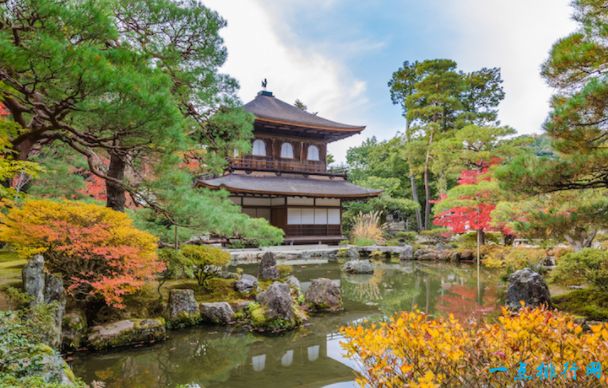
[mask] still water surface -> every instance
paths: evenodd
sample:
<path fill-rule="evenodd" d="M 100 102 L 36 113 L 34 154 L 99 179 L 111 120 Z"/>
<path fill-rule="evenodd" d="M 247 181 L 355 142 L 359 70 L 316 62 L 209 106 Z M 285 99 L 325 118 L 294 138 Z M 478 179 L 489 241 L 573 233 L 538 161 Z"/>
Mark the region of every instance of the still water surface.
<path fill-rule="evenodd" d="M 432 264 L 407 262 L 399 264 L 385 264 L 377 266 L 373 275 L 350 275 L 342 273 L 337 264 L 297 266 L 293 273 L 301 280 L 304 291 L 314 278 L 326 277 L 340 282 L 346 311 L 336 314 L 326 314 L 313 316 L 307 325 L 290 333 L 274 336 L 253 335 L 239 330 L 219 327 L 202 327 L 170 332 L 170 337 L 166 342 L 149 347 L 121 350 L 106 353 L 80 354 L 71 363 L 75 373 L 87 382 L 102 381 L 109 387 L 174 387 L 178 385 L 197 384 L 201 387 L 352 387 L 356 363 L 344 357 L 339 342 L 343 341 L 338 332 L 338 327 L 368 319 L 379 319 L 398 311 L 417 309 L 436 315 L 452 314 L 460 318 L 496 313 L 499 308 L 499 280 L 492 274 L 482 271 L 478 279 L 474 265 Z M 255 273 L 256 268 L 246 268 L 246 272 Z"/>

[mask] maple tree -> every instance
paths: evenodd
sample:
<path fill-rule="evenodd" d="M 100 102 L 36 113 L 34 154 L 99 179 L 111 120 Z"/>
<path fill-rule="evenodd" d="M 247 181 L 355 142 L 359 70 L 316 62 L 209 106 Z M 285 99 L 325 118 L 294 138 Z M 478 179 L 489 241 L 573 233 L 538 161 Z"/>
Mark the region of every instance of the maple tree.
<path fill-rule="evenodd" d="M 499 159 L 494 159 L 489 162 L 482 163 L 480 169 L 462 171 L 458 180 L 458 185 L 451 189 L 437 201 L 434 209 L 435 213 L 434 224 L 448 228 L 454 233 L 464 233 L 472 230 L 477 231 L 480 243 L 484 243 L 484 233 L 489 230 L 496 229 L 492 222 L 491 214 L 496 207 L 499 197 L 499 192 L 497 184 L 489 171 L 490 166 L 499 163 Z"/>
<path fill-rule="evenodd" d="M 61 275 L 68 293 L 81 303 L 101 296 L 107 305 L 119 308 L 123 308 L 123 297 L 138 290 L 158 272 L 163 270 L 164 264 L 157 259 L 157 240 L 153 235 L 136 229 L 127 215 L 99 205 L 72 201 L 27 200 L 21 208 L 14 208 L 0 219 L 0 240 L 10 244 L 21 257 L 28 258 L 35 254 L 44 254 L 47 270 Z"/>

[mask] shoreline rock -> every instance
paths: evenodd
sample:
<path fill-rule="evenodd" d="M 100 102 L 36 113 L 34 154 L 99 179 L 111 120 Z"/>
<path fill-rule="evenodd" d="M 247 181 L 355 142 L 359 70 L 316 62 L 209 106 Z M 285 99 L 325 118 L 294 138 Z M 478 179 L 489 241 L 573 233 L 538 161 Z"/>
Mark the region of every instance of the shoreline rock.
<path fill-rule="evenodd" d="M 182 328 L 196 325 L 200 322 L 201 316 L 196 299 L 195 300 L 194 290 L 190 289 L 171 289 L 169 295 L 169 299 L 167 309 L 167 326 L 172 329 L 177 328 Z"/>
<path fill-rule="evenodd" d="M 90 329 L 87 339 L 89 346 L 94 350 L 104 350 L 138 344 L 150 344 L 156 342 L 166 340 L 166 331 L 164 318 L 149 318 L 147 319 L 129 319 L 95 326 Z"/>
<path fill-rule="evenodd" d="M 551 306 L 551 299 L 549 290 L 542 276 L 528 268 L 524 268 L 513 273 L 509 276 L 509 283 L 506 296 L 505 303 L 511 310 L 518 310 L 522 307 L 520 301 L 524 302 L 525 306 L 534 307 L 542 305 Z"/>
<path fill-rule="evenodd" d="M 199 305 L 202 322 L 214 324 L 225 325 L 229 325 L 235 322 L 235 313 L 232 308 L 228 302 L 208 302 L 206 303 L 201 303 Z"/>

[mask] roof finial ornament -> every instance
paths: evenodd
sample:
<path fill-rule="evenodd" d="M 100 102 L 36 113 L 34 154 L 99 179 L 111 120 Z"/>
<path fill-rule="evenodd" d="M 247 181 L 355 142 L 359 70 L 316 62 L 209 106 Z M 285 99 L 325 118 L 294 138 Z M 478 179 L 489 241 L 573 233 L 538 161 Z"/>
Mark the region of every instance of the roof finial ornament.
<path fill-rule="evenodd" d="M 261 83 L 263 89 L 266 90 L 267 86 L 268 83 L 266 78 L 264 78 Z"/>

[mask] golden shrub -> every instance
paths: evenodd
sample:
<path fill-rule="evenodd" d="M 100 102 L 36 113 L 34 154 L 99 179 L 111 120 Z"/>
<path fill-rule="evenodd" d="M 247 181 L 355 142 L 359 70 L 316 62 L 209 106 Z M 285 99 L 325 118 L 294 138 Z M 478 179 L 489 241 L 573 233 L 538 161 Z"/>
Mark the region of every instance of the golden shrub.
<path fill-rule="evenodd" d="M 517 381 L 528 381 L 536 386 L 571 387 L 576 379 L 576 387 L 597 386 L 608 382 L 605 375 L 596 376 L 587 373 L 589 368 L 608 361 L 608 324 L 599 324 L 586 331 L 574 321 L 573 316 L 545 309 L 533 309 L 524 308 L 516 316 L 505 310 L 495 323 L 471 322 L 464 325 L 453 317 L 434 319 L 420 312 L 402 312 L 386 322 L 364 326 L 360 325 L 344 327 L 340 330 L 347 340 L 341 344 L 347 350 L 347 356 L 360 362 L 361 368 L 357 380 L 361 386 L 390 387 L 514 386 Z M 502 368 L 507 370 L 491 372 L 491 368 Z"/>

